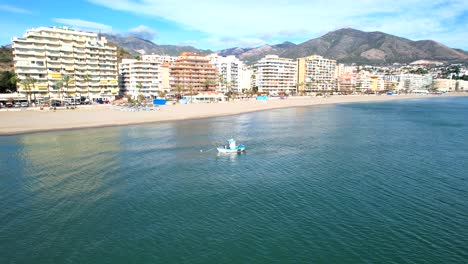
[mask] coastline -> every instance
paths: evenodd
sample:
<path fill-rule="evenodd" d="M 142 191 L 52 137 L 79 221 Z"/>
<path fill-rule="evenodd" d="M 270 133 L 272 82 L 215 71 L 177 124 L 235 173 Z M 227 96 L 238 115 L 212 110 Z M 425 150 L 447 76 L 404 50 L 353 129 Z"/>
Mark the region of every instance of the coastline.
<path fill-rule="evenodd" d="M 293 97 L 283 100 L 276 98 L 271 99 L 266 102 L 257 101 L 253 99 L 244 101 L 224 102 L 208 104 L 203 103 L 183 105 L 179 104 L 162 106 L 159 111 L 123 112 L 118 110 L 113 106 L 107 106 L 80 107 L 74 110 L 40 110 L 0 111 L 0 136 L 6 136 L 62 130 L 70 130 L 135 125 L 183 120 L 201 119 L 220 116 L 226 116 L 261 111 L 284 108 L 349 103 L 382 102 L 398 100 L 433 98 L 443 98 L 459 96 L 468 97 L 467 92 L 447 95 L 395 95 L 391 96 L 381 95 L 340 96 L 322 97 Z"/>

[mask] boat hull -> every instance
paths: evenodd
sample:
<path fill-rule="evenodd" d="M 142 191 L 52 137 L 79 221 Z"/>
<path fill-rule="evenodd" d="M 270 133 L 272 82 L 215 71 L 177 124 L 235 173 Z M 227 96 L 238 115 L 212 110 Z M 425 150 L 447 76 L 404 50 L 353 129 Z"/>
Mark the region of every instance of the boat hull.
<path fill-rule="evenodd" d="M 218 147 L 217 149 L 219 153 L 240 153 L 245 151 L 245 147 L 243 146 L 239 146 L 234 149 L 230 149 L 228 148 Z"/>

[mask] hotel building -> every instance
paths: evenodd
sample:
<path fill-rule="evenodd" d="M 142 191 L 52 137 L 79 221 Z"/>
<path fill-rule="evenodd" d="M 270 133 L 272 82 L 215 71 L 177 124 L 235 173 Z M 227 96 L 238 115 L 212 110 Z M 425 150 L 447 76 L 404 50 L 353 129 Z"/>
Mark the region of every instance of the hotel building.
<path fill-rule="evenodd" d="M 162 90 L 162 72 L 161 70 L 162 62 L 155 62 L 132 59 L 123 59 L 119 66 L 119 75 L 121 91 L 135 99 L 141 94 L 146 98 L 152 98 L 157 96 L 158 92 Z"/>
<path fill-rule="evenodd" d="M 241 93 L 243 88 L 242 85 L 243 70 L 245 69 L 244 63 L 238 59 L 234 56 L 221 57 L 216 54 L 211 54 L 213 55 L 209 55 L 212 64 L 217 68 L 219 85 L 218 86 L 218 91 L 223 93 L 228 92 L 232 92 Z"/>
<path fill-rule="evenodd" d="M 217 71 L 214 65 L 210 62 L 210 58 L 208 56 L 190 52 L 182 52 L 175 62 L 171 64 L 170 68 L 171 80 L 171 89 L 176 92 L 189 93 L 207 90 L 215 91 L 218 84 L 218 79 Z"/>
<path fill-rule="evenodd" d="M 336 75 L 344 73 L 344 69 L 337 73 L 336 68 L 336 61 L 323 58 L 322 56 L 317 55 L 313 55 L 308 57 L 298 59 L 298 85 L 300 93 L 325 90 L 333 90 L 337 88 L 336 81 Z"/>
<path fill-rule="evenodd" d="M 278 93 L 278 92 L 293 93 L 297 91 L 296 87 L 297 81 L 297 62 L 291 59 L 281 58 L 275 55 L 268 55 L 255 64 L 256 71 L 256 79 L 255 81 L 259 92 Z"/>
<path fill-rule="evenodd" d="M 90 98 L 106 97 L 111 99 L 118 94 L 118 76 L 116 47 L 110 46 L 104 37 L 99 37 L 98 34 L 73 30 L 66 27 L 56 28 L 41 27 L 28 30 L 22 38 L 13 38 L 12 43 L 14 58 L 15 72 L 21 81 L 18 86 L 18 91 L 23 94 L 33 95 L 37 98 L 45 97 L 80 96 L 86 96 Z M 68 77 L 69 81 L 60 88 L 59 83 Z M 26 84 L 28 79 L 35 82 Z"/>

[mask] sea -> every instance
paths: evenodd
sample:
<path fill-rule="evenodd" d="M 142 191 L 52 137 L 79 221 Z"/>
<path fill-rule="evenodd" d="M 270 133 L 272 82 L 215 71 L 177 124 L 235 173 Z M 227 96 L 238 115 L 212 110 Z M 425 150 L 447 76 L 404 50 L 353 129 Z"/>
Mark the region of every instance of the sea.
<path fill-rule="evenodd" d="M 152 124 L 38 133 L 0 137 L 0 263 L 334 263 L 468 263 L 468 97 L 441 97 L 374 103 L 358 103 L 279 109 L 238 115 Z M 231 137 L 247 147 L 243 154 L 218 154 L 215 147 Z"/>

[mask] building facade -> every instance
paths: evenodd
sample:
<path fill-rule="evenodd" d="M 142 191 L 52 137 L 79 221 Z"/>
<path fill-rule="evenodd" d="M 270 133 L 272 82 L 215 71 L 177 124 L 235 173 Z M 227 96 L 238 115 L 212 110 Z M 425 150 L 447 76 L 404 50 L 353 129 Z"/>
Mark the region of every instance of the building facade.
<path fill-rule="evenodd" d="M 468 81 L 461 80 L 447 79 L 435 79 L 434 82 L 434 88 L 440 91 L 452 92 L 455 91 L 468 91 Z"/>
<path fill-rule="evenodd" d="M 400 82 L 399 89 L 402 90 L 406 90 L 408 91 L 422 89 L 428 89 L 432 84 L 433 80 L 431 75 L 429 74 L 422 75 L 416 74 L 401 74 L 400 77 Z"/>
<path fill-rule="evenodd" d="M 188 52 L 182 52 L 176 61 L 170 65 L 171 83 L 171 89 L 177 93 L 194 93 L 200 91 L 216 90 L 218 83 L 218 77 L 216 68 L 211 62 L 209 56 Z"/>
<path fill-rule="evenodd" d="M 234 56 L 221 57 L 216 54 L 213 54 L 209 56 L 213 65 L 217 68 L 218 74 L 218 80 L 219 82 L 218 87 L 218 91 L 224 93 L 229 92 L 233 92 L 238 93 L 242 92 L 241 82 L 242 72 L 244 68 L 244 63 L 238 59 Z"/>
<path fill-rule="evenodd" d="M 337 73 L 336 66 L 336 60 L 330 60 L 318 55 L 313 55 L 308 57 L 298 59 L 298 85 L 300 93 L 305 93 L 315 91 L 329 91 L 337 89 L 336 79 L 336 75 L 339 74 L 341 75 L 344 69 L 340 69 Z"/>
<path fill-rule="evenodd" d="M 162 91 L 162 72 L 161 68 L 162 64 L 158 62 L 154 62 L 132 59 L 123 59 L 119 66 L 119 78 L 121 91 L 125 94 L 129 95 L 135 100 L 139 95 L 143 95 L 146 98 L 153 98 L 159 95 L 159 92 Z"/>
<path fill-rule="evenodd" d="M 85 96 L 89 98 L 114 97 L 119 94 L 116 47 L 110 46 L 105 38 L 97 36 L 98 34 L 73 30 L 66 27 L 58 28 L 41 27 L 28 30 L 22 38 L 13 38 L 12 43 L 14 58 L 15 71 L 20 81 L 18 87 L 19 92 L 39 98 L 51 98 Z"/>
<path fill-rule="evenodd" d="M 258 92 L 267 93 L 279 93 L 283 92 L 285 93 L 292 94 L 297 92 L 297 62 L 291 59 L 281 58 L 275 55 L 268 55 L 255 64 L 256 72 L 256 76 L 255 83 L 258 88 Z"/>

